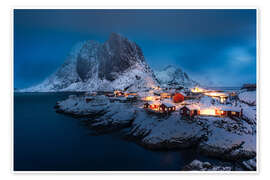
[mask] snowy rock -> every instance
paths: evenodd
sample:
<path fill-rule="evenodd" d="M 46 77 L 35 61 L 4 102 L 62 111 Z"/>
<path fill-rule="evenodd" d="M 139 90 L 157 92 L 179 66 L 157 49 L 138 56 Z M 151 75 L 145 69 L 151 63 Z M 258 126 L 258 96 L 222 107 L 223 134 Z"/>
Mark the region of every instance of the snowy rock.
<path fill-rule="evenodd" d="M 251 105 L 255 106 L 256 104 L 256 91 L 245 91 L 238 94 L 238 96 L 239 100 L 249 105 Z"/>
<path fill-rule="evenodd" d="M 57 103 L 57 111 L 61 113 L 69 114 L 80 118 L 92 128 L 94 128 L 99 131 L 103 131 L 104 132 L 109 130 L 113 130 L 129 126 L 135 117 L 135 110 L 130 104 L 116 102 L 112 103 L 109 100 L 106 96 L 84 97 L 76 97 L 72 96 L 65 100 Z"/>
<path fill-rule="evenodd" d="M 232 167 L 226 166 L 215 166 L 208 162 L 202 162 L 198 160 L 193 160 L 190 164 L 186 165 L 183 169 L 185 171 L 232 171 Z"/>
<path fill-rule="evenodd" d="M 67 99 L 63 101 L 58 102 L 57 104 L 59 107 L 57 111 L 59 112 L 63 112 L 64 113 L 69 114 L 80 117 L 89 116 L 94 116 L 101 115 L 105 113 L 109 107 L 109 101 L 107 97 L 103 96 L 98 96 L 94 99 L 89 102 L 87 100 L 88 97 L 82 96 L 76 96 L 72 95 Z"/>
<path fill-rule="evenodd" d="M 231 160 L 235 161 L 239 160 L 243 160 L 252 158 L 256 156 L 256 134 L 242 133 L 237 133 L 229 130 L 222 127 L 217 127 L 213 124 L 210 124 L 208 128 L 210 132 L 208 136 L 208 140 L 207 141 L 203 141 L 199 144 L 198 148 L 199 152 L 205 155 L 220 158 L 226 160 Z"/>
<path fill-rule="evenodd" d="M 250 159 L 242 162 L 242 166 L 247 170 L 252 171 L 256 171 L 257 167 L 256 169 L 256 158 L 252 158 L 254 159 Z"/>
<path fill-rule="evenodd" d="M 206 137 L 206 131 L 200 126 L 196 122 L 191 123 L 181 120 L 178 113 L 174 113 L 166 119 L 159 120 L 157 119 L 150 122 L 144 121 L 138 122 L 138 119 L 135 119 L 134 124 L 140 124 L 140 129 L 144 129 L 144 131 L 150 131 L 150 133 L 142 139 L 142 144 L 147 147 L 151 149 L 165 149 L 182 148 L 186 148 L 191 147 L 199 143 L 202 139 Z"/>
<path fill-rule="evenodd" d="M 161 84 L 161 85 L 178 86 L 189 87 L 197 85 L 198 83 L 191 79 L 187 74 L 188 73 L 183 72 L 180 68 L 177 68 L 171 65 L 168 66 L 163 69 L 164 70 L 159 71 L 155 71 L 155 75 L 157 79 Z"/>

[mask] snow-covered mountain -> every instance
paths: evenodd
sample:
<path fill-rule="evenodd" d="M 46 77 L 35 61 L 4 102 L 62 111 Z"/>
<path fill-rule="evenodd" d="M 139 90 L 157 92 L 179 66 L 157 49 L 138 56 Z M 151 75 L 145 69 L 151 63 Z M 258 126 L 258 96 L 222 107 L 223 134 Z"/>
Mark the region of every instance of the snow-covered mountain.
<path fill-rule="evenodd" d="M 103 44 L 93 41 L 87 41 L 79 43 L 75 45 L 62 66 L 54 73 L 40 84 L 20 91 L 39 92 L 64 91 L 83 91 L 106 90 L 120 89 L 137 90 L 143 88 L 149 88 L 158 85 L 154 74 L 146 62 L 142 50 L 137 44 L 118 34 L 112 33 L 107 41 Z"/>
<path fill-rule="evenodd" d="M 193 86 L 198 85 L 198 83 L 191 79 L 186 72 L 182 71 L 180 68 L 176 68 L 175 66 L 170 65 L 159 71 L 155 71 L 155 73 L 154 73 L 159 83 L 163 86 L 180 86 L 189 87 Z"/>

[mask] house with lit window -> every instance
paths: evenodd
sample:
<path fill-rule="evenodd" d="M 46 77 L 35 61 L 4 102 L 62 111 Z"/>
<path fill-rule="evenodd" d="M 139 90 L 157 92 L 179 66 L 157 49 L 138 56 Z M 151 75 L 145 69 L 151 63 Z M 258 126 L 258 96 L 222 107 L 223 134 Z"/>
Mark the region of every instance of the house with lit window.
<path fill-rule="evenodd" d="M 181 108 L 180 109 L 180 114 L 183 116 L 187 116 L 192 117 L 196 115 L 198 115 L 199 109 L 200 108 L 194 105 L 186 105 Z"/>
<path fill-rule="evenodd" d="M 167 103 L 163 102 L 159 107 L 159 111 L 162 112 L 168 113 L 172 112 L 176 110 L 176 108 L 173 104 L 169 103 Z"/>
<path fill-rule="evenodd" d="M 164 92 L 160 93 L 161 100 L 162 99 L 169 99 L 173 96 L 169 93 L 167 92 Z"/>
<path fill-rule="evenodd" d="M 203 116 L 212 116 L 229 117 L 242 117 L 242 110 L 241 108 L 233 107 L 213 107 L 201 108 L 194 106 L 182 106 L 184 107 L 180 108 L 180 114 L 183 116 L 187 116 L 192 117 L 196 115 Z"/>
<path fill-rule="evenodd" d="M 173 105 L 169 103 L 163 102 L 164 103 L 156 102 L 147 102 L 144 104 L 144 108 L 146 109 L 160 113 L 168 113 L 172 112 L 176 110 L 176 107 Z"/>
<path fill-rule="evenodd" d="M 124 96 L 125 95 L 124 92 L 123 92 L 119 90 L 115 90 L 114 93 L 115 96 L 119 97 L 120 96 Z"/>
<path fill-rule="evenodd" d="M 242 108 L 230 107 L 222 107 L 218 109 L 217 114 L 218 114 L 222 116 L 235 117 L 242 117 L 243 111 L 243 109 Z"/>
<path fill-rule="evenodd" d="M 159 108 L 161 104 L 158 102 L 154 102 L 156 101 L 152 102 L 147 102 L 144 104 L 144 108 L 147 109 L 149 109 L 155 111 L 159 111 Z"/>

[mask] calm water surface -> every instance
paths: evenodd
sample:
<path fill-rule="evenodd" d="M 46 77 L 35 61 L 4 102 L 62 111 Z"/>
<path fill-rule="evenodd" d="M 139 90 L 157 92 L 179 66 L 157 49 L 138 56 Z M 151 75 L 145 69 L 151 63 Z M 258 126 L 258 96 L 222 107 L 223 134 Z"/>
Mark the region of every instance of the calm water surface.
<path fill-rule="evenodd" d="M 179 170 L 185 165 L 195 159 L 214 161 L 198 155 L 190 150 L 178 151 L 150 151 L 140 146 L 133 142 L 125 140 L 116 134 L 97 135 L 99 136 L 92 135 L 90 130 L 82 125 L 78 120 L 64 115 L 55 113 L 53 107 L 58 100 L 65 99 L 70 93 L 14 93 L 14 171 L 24 170 L 39 171 L 47 170 L 54 171 L 65 171 L 70 170 L 74 171 L 113 170 Z"/>

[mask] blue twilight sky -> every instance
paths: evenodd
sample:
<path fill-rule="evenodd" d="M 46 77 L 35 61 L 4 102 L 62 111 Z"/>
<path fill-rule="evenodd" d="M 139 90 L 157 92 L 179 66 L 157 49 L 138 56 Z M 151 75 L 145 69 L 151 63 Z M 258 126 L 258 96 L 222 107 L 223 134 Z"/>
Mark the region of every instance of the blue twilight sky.
<path fill-rule="evenodd" d="M 171 64 L 181 68 L 185 71 L 194 79 L 212 86 L 239 86 L 245 83 L 256 83 L 256 9 L 250 10 L 14 10 L 14 87 L 19 88 L 24 88 L 39 83 L 56 70 L 64 61 L 69 51 L 76 42 L 93 39 L 98 41 L 103 42 L 107 39 L 111 32 L 117 32 L 136 42 L 142 49 L 149 65 L 154 69 L 158 70 L 163 68 L 167 65 Z"/>

